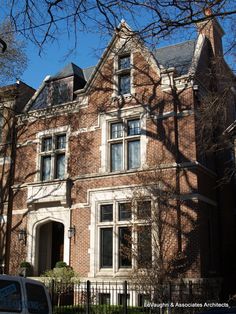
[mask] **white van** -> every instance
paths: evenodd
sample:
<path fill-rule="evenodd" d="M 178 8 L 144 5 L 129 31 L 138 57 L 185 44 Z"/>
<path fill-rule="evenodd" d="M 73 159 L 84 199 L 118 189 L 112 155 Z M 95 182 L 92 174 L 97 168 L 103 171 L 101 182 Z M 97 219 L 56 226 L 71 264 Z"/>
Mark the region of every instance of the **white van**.
<path fill-rule="evenodd" d="M 40 282 L 26 278 L 18 276 L 0 275 L 0 314 L 16 314 L 14 313 L 22 314 L 31 314 L 29 313 L 38 314 L 52 314 L 52 309 L 49 294 L 44 285 Z"/>

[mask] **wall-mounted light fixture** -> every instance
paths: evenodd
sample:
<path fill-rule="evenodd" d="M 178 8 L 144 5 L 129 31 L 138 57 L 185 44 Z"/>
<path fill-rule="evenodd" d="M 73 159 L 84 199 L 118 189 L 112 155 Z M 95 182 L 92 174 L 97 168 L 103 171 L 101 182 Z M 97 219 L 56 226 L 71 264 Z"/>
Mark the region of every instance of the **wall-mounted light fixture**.
<path fill-rule="evenodd" d="M 25 229 L 20 229 L 18 233 L 18 238 L 20 242 L 26 243 L 26 240 L 27 234 Z"/>
<path fill-rule="evenodd" d="M 74 235 L 75 237 L 75 226 L 71 226 L 73 227 L 69 227 L 68 232 L 68 237 L 69 239 L 73 237 Z"/>

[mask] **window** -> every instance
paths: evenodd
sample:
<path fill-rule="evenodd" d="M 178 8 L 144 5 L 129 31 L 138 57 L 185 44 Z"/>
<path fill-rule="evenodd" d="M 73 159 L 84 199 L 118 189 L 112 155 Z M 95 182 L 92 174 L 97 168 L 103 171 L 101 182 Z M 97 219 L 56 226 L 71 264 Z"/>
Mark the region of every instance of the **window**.
<path fill-rule="evenodd" d="M 110 305 L 110 298 L 111 300 L 110 296 L 110 293 L 99 293 L 99 304 L 102 305 Z"/>
<path fill-rule="evenodd" d="M 101 242 L 101 246 L 100 250 L 101 254 L 100 262 L 101 264 L 101 268 L 112 267 L 113 265 L 113 228 L 101 228 L 100 231 L 101 231 L 100 236 Z"/>
<path fill-rule="evenodd" d="M 43 286 L 38 285 L 29 283 L 26 283 L 27 300 L 28 310 L 29 313 L 40 314 L 48 314 L 49 312 L 48 303 L 47 299 Z"/>
<path fill-rule="evenodd" d="M 140 167 L 140 136 L 141 132 L 140 125 L 140 121 L 138 118 L 133 120 L 125 120 L 121 122 L 111 123 L 110 128 L 110 137 L 109 141 L 110 145 L 110 171 L 119 171 L 127 169 L 136 169 Z"/>
<path fill-rule="evenodd" d="M 66 140 L 66 134 L 60 134 L 58 135 L 54 135 L 42 138 L 40 157 L 41 161 L 41 169 L 40 173 L 42 182 L 53 179 L 63 179 L 65 176 L 65 162 Z"/>
<path fill-rule="evenodd" d="M 123 306 L 127 303 L 128 306 L 130 306 L 130 294 L 128 294 L 126 295 L 122 293 L 118 293 L 118 305 L 122 305 Z"/>
<path fill-rule="evenodd" d="M 138 297 L 138 306 L 143 307 L 147 306 L 147 303 L 148 305 L 151 301 L 151 299 L 150 295 L 143 294 L 139 294 Z"/>
<path fill-rule="evenodd" d="M 132 260 L 135 256 L 134 262 L 141 268 L 151 267 L 152 259 L 152 230 L 150 222 L 144 221 L 144 217 L 151 217 L 151 201 L 147 200 L 135 202 L 136 203 L 132 207 L 130 202 L 119 202 L 115 201 L 108 204 L 101 204 L 98 208 L 98 223 L 97 225 L 99 237 L 99 269 L 109 269 L 113 271 L 117 271 L 123 269 L 128 269 L 132 267 Z"/>
<path fill-rule="evenodd" d="M 18 313 L 22 313 L 22 300 L 20 284 L 16 281 L 0 279 L 0 310 L 1 312 Z"/>
<path fill-rule="evenodd" d="M 131 219 L 131 203 L 119 203 L 119 221 Z"/>
<path fill-rule="evenodd" d="M 130 67 L 130 55 L 123 55 L 125 56 L 120 56 L 119 58 L 119 62 L 118 69 L 120 70 L 129 69 Z"/>
<path fill-rule="evenodd" d="M 113 221 L 113 206 L 109 204 L 110 205 L 102 205 L 101 208 L 101 222 L 108 221 Z"/>
<path fill-rule="evenodd" d="M 142 268 L 150 268 L 152 260 L 152 251 L 151 246 L 152 248 L 151 239 L 151 226 L 143 225 L 138 227 L 138 237 L 137 241 L 138 247 L 138 251 L 137 262 L 139 267 Z"/>
<path fill-rule="evenodd" d="M 131 233 L 131 227 L 120 227 L 119 230 L 119 267 L 131 267 L 131 251 L 132 247 L 131 246 L 132 242 Z"/>
<path fill-rule="evenodd" d="M 130 92 L 130 74 L 126 74 L 124 75 L 120 75 L 119 78 L 119 93 L 120 95 L 129 94 Z"/>
<path fill-rule="evenodd" d="M 138 201 L 137 204 L 137 218 L 140 219 L 149 219 L 151 216 L 151 201 L 143 200 L 145 201 Z"/>
<path fill-rule="evenodd" d="M 53 105 L 58 105 L 67 102 L 71 100 L 70 94 L 70 90 L 68 84 L 64 83 L 60 82 L 62 81 L 55 82 L 54 80 L 52 87 L 52 92 L 51 101 Z"/>
<path fill-rule="evenodd" d="M 118 77 L 118 91 L 119 95 L 121 95 L 130 94 L 131 88 L 131 77 L 130 72 L 131 70 L 130 55 L 125 55 L 123 56 L 119 56 L 118 61 L 118 69 L 117 73 Z"/>
<path fill-rule="evenodd" d="M 119 204 L 108 204 L 100 205 L 100 217 L 99 221 L 100 237 L 100 268 L 113 268 L 114 264 L 114 258 L 119 258 L 117 260 L 119 268 L 124 268 L 131 267 L 131 230 L 129 218 L 131 218 L 131 208 L 130 204 L 123 203 Z M 119 211 L 115 210 L 116 205 Z M 116 253 L 115 250 L 119 250 Z"/>

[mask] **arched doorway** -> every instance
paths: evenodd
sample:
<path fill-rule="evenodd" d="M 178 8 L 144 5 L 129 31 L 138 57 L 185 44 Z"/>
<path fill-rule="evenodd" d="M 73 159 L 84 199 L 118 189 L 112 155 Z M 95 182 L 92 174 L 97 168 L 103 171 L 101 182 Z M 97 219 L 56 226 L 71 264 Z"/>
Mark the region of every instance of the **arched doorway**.
<path fill-rule="evenodd" d="M 37 231 L 38 247 L 37 251 L 38 269 L 38 276 L 44 272 L 55 267 L 56 262 L 63 260 L 64 250 L 64 224 L 54 221 L 50 221 L 38 226 Z"/>

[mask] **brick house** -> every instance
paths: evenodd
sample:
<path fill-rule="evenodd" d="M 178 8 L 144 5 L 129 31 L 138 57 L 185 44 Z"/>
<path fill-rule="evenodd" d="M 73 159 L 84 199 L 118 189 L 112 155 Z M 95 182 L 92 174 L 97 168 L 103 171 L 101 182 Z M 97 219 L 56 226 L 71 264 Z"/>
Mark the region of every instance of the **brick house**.
<path fill-rule="evenodd" d="M 172 275 L 176 278 L 198 280 L 208 279 L 214 281 L 225 277 L 232 272 L 232 262 L 234 255 L 234 216 L 230 196 L 225 210 L 217 189 L 218 172 L 214 157 L 206 155 L 198 137 L 199 128 L 197 111 L 212 86 L 212 81 L 207 74 L 211 71 L 213 57 L 223 58 L 221 38 L 224 32 L 216 20 L 209 20 L 198 25 L 198 38 L 194 41 L 190 41 L 149 51 L 124 21 L 120 24 L 96 67 L 83 69 L 71 63 L 54 76 L 47 77 L 37 91 L 28 88 L 23 95 L 11 98 L 10 105 L 17 109 L 9 120 L 13 122 L 1 128 L 5 133 L 9 125 L 14 132 L 11 142 L 2 140 L 2 144 L 13 143 L 1 159 L 2 175 L 2 190 L 6 189 L 7 196 L 2 204 L 2 240 L 6 247 L 6 254 L 2 258 L 6 272 L 17 273 L 21 260 L 26 260 L 32 264 L 35 277 L 41 274 L 47 269 L 53 268 L 58 260 L 63 260 L 77 271 L 82 278 L 111 281 L 129 278 L 132 271 L 140 261 L 152 263 L 155 255 L 153 242 L 155 237 L 153 229 L 144 218 L 152 216 L 152 212 L 160 210 L 156 193 L 172 191 L 167 221 L 168 225 L 164 246 L 168 263 L 178 255 L 179 268 Z M 135 246 L 137 254 L 123 254 L 121 249 L 134 250 Z M 8 100 L 5 95 L 0 104 L 5 108 Z M 3 87 L 0 92 L 4 95 L 9 87 Z M 231 72 L 223 60 L 224 71 Z M 141 247 L 141 242 L 145 243 L 145 251 Z M 7 163 L 10 171 L 3 169 Z M 127 237 L 132 238 L 132 243 L 128 243 Z M 229 109 L 233 104 L 230 98 Z M 16 101 L 21 98 L 21 105 Z"/>

